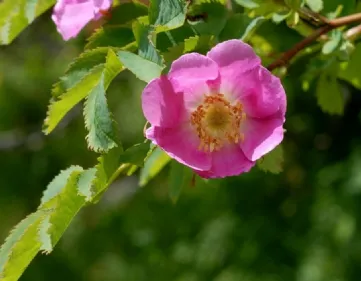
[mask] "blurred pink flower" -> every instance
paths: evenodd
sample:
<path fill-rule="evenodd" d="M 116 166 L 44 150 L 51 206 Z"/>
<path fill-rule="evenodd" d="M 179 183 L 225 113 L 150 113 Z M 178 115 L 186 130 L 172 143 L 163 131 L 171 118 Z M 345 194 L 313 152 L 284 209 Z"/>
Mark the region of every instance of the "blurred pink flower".
<path fill-rule="evenodd" d="M 92 20 L 96 20 L 100 18 L 106 10 L 107 11 L 111 6 L 113 0 L 58 0 L 54 8 L 52 18 L 56 25 L 58 31 L 62 36 L 65 41 L 76 36 L 85 25 Z"/>
<path fill-rule="evenodd" d="M 145 88 L 142 95 L 142 105 L 145 117 L 152 126 L 146 131 L 146 137 L 159 146 L 174 159 L 192 168 L 201 176 L 207 178 L 213 178 L 237 175 L 248 171 L 255 165 L 255 161 L 273 149 L 282 141 L 284 133 L 283 126 L 285 120 L 286 102 L 285 92 L 279 79 L 262 66 L 259 58 L 250 46 L 238 40 L 230 40 L 219 44 L 209 51 L 207 56 L 196 53 L 185 54 L 173 62 L 168 75 L 152 80 Z"/>

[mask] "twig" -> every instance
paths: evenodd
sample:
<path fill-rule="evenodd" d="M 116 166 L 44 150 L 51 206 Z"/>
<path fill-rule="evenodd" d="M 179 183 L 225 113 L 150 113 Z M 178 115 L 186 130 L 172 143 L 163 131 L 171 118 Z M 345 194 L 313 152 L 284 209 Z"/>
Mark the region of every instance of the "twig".
<path fill-rule="evenodd" d="M 322 35 L 327 33 L 332 30 L 339 27 L 353 23 L 361 21 L 361 13 L 357 13 L 355 14 L 327 21 L 327 24 L 319 28 L 313 33 L 295 45 L 290 49 L 281 55 L 281 57 L 277 59 L 266 68 L 271 71 L 279 67 L 286 65 L 292 58 L 318 38 Z"/>
<path fill-rule="evenodd" d="M 359 25 L 358 25 L 346 31 L 345 37 L 349 40 L 353 41 L 354 40 L 361 34 L 361 24 Z"/>

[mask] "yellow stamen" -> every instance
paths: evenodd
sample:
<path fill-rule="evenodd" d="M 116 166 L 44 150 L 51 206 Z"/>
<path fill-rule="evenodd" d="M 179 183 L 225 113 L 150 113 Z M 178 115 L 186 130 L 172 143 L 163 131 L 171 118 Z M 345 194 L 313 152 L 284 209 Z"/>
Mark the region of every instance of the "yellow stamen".
<path fill-rule="evenodd" d="M 240 131 L 241 123 L 246 119 L 246 115 L 243 111 L 243 105 L 239 102 L 232 104 L 226 100 L 223 94 L 213 94 L 215 95 L 206 96 L 202 105 L 198 106 L 196 110 L 191 115 L 191 123 L 195 129 L 200 141 L 199 147 L 198 149 L 202 151 L 209 152 L 218 151 L 226 142 L 233 143 L 238 143 L 244 140 L 244 136 Z"/>

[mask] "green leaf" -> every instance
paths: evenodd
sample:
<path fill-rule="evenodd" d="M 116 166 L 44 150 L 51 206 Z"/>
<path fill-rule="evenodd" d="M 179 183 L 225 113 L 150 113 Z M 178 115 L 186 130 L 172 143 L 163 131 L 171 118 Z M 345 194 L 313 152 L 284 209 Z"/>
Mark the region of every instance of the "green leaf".
<path fill-rule="evenodd" d="M 94 181 L 96 180 L 96 175 L 97 169 L 95 168 L 92 168 L 85 170 L 79 175 L 78 182 L 78 188 L 79 194 L 83 195 L 85 197 L 86 201 L 90 202 L 92 199 L 94 195 L 92 191 Z"/>
<path fill-rule="evenodd" d="M 11 43 L 14 38 L 27 26 L 34 21 L 34 19 L 43 13 L 53 5 L 57 2 L 54 0 L 5 0 L 0 3 L 0 45 L 5 44 Z"/>
<path fill-rule="evenodd" d="M 141 171 L 140 176 L 140 183 L 139 181 L 140 186 L 144 186 L 153 178 L 168 164 L 171 159 L 164 151 L 157 147 L 150 155 L 146 160 L 145 163 L 144 167 Z"/>
<path fill-rule="evenodd" d="M 146 143 L 142 143 L 134 145 L 123 152 L 120 156 L 120 162 L 124 163 L 128 163 L 141 167 L 145 166 L 144 165 L 144 161 L 150 148 L 149 142 L 144 142 Z"/>
<path fill-rule="evenodd" d="M 125 51 L 119 51 L 117 54 L 119 59 L 126 68 L 127 68 L 136 75 L 139 79 L 144 81 L 148 83 L 149 82 L 153 79 L 159 77 L 161 74 L 163 67 L 158 64 L 144 58 L 138 55 Z"/>
<path fill-rule="evenodd" d="M 117 57 L 113 51 L 110 48 L 102 74 L 97 85 L 93 88 L 86 101 L 84 108 L 85 125 L 89 132 L 86 138 L 91 149 L 97 152 L 105 152 L 118 145 L 119 142 L 116 131 L 115 122 L 112 118 L 106 100 L 106 91 L 110 83 L 123 68 Z"/>
<path fill-rule="evenodd" d="M 270 172 L 276 174 L 282 172 L 283 168 L 283 164 L 284 158 L 283 154 L 284 154 L 282 145 L 278 145 L 278 146 L 259 160 L 257 162 L 257 166 L 262 170 L 266 172 Z"/>
<path fill-rule="evenodd" d="M 59 82 L 55 84 L 52 93 L 54 97 L 51 101 L 48 110 L 47 117 L 44 123 L 44 131 L 47 135 L 51 132 L 66 114 L 73 107 L 90 93 L 93 88 L 97 85 L 102 75 L 106 58 L 108 52 L 108 48 L 99 48 L 84 53 L 77 58 L 69 67 L 65 75 L 61 78 Z"/>
<path fill-rule="evenodd" d="M 323 0 L 305 0 L 306 4 L 309 6 L 312 11 L 316 12 L 320 12 L 323 8 Z"/>
<path fill-rule="evenodd" d="M 133 24 L 133 32 L 135 36 L 136 40 L 138 44 L 138 55 L 147 60 L 155 63 L 159 65 L 163 65 L 163 60 L 156 48 L 155 40 L 156 38 L 156 34 L 154 28 L 148 25 L 146 25 L 140 21 L 135 21 Z"/>
<path fill-rule="evenodd" d="M 228 18 L 226 25 L 219 36 L 219 41 L 224 41 L 235 38 L 238 38 L 246 42 L 251 37 L 253 33 L 260 25 L 260 24 L 264 22 L 264 17 L 258 17 L 251 19 L 247 15 L 243 14 L 235 14 Z"/>
<path fill-rule="evenodd" d="M 149 23 L 156 26 L 160 26 L 164 28 L 163 31 L 168 30 L 176 28 L 182 26 L 185 20 L 186 16 L 186 5 L 185 1 L 181 0 L 150 0 L 149 17 Z"/>
<path fill-rule="evenodd" d="M 118 175 L 122 172 L 125 167 L 120 161 L 120 157 L 124 150 L 120 147 L 116 147 L 111 149 L 108 153 L 104 154 L 98 158 L 98 163 L 95 167 L 96 171 L 96 175 L 91 188 L 90 193 L 92 194 L 93 202 L 95 198 L 99 198 L 99 194 L 102 194 L 109 186 Z"/>
<path fill-rule="evenodd" d="M 107 46 L 116 47 L 123 47 L 130 44 L 134 42 L 135 40 L 132 30 L 130 28 L 124 27 L 114 26 L 116 27 L 104 27 L 99 29 L 95 32 L 88 38 L 88 42 L 85 47 L 85 49 L 92 49 L 98 47 L 109 47 Z"/>
<path fill-rule="evenodd" d="M 85 122 L 86 126 L 89 131 L 87 138 L 88 144 L 90 148 L 97 152 L 106 151 L 119 144 L 118 142 L 112 119 L 106 103 L 105 92 L 110 83 L 123 68 L 117 57 L 111 49 L 107 49 L 107 55 L 105 59 L 104 54 L 104 48 L 97 48 L 79 57 L 79 61 L 74 62 L 70 67 L 67 73 L 68 79 L 64 79 L 56 85 L 54 90 L 56 97 L 54 97 L 49 106 L 47 117 L 45 120 L 44 129 L 45 133 L 49 134 L 56 126 L 70 109 L 83 99 L 88 97 L 84 110 Z M 65 88 L 67 91 L 59 96 L 59 93 Z M 89 66 L 93 66 L 92 70 L 88 70 Z"/>
<path fill-rule="evenodd" d="M 261 5 L 257 2 L 259 1 L 251 0 L 235 0 L 236 3 L 246 8 L 253 9 L 257 8 Z"/>
<path fill-rule="evenodd" d="M 330 32 L 330 37 L 328 41 L 324 44 L 322 49 L 322 53 L 327 55 L 335 51 L 341 44 L 342 40 L 342 35 L 343 37 L 342 31 L 338 30 L 339 29 L 335 29 Z"/>
<path fill-rule="evenodd" d="M 78 166 L 71 166 L 65 170 L 61 171 L 49 184 L 44 192 L 42 197 L 40 206 L 43 206 L 60 193 L 64 186 L 64 183 L 66 183 L 73 172 L 77 171 L 79 172 L 83 170 L 82 167 Z"/>
<path fill-rule="evenodd" d="M 56 197 L 39 209 L 50 210 L 49 215 L 45 219 L 45 223 L 41 224 L 41 236 L 46 243 L 43 243 L 40 249 L 46 253 L 50 253 L 61 237 L 62 236 L 72 220 L 78 212 L 86 203 L 85 197 L 80 194 L 78 188 L 78 181 L 81 171 L 73 171 L 65 183 L 63 183 L 63 187 L 60 193 Z"/>
<path fill-rule="evenodd" d="M 38 237 L 38 229 L 42 219 L 46 215 L 46 211 L 37 211 L 24 219 L 12 230 L 0 249 L 0 280 L 5 281 L 17 281 L 30 262 L 34 258 L 40 249 L 41 243 Z"/>
<path fill-rule="evenodd" d="M 331 114 L 343 114 L 345 101 L 343 96 L 335 73 L 327 72 L 323 72 L 318 81 L 316 89 L 316 93 L 318 104 L 324 112 Z"/>
<path fill-rule="evenodd" d="M 341 64 L 340 66 L 340 70 L 338 74 L 338 77 L 350 83 L 355 87 L 359 89 L 361 89 L 361 73 L 360 69 L 361 53 L 361 43 L 360 43 L 355 46 L 355 50 L 354 51 L 350 56 L 350 57 L 349 61 Z"/>
<path fill-rule="evenodd" d="M 170 173 L 168 181 L 169 181 L 169 195 L 173 203 L 176 203 L 180 195 L 183 188 L 190 185 L 192 177 L 192 170 L 184 165 L 181 164 L 174 160 L 172 160 L 170 166 Z"/>
<path fill-rule="evenodd" d="M 130 3 L 121 3 L 121 4 L 114 7 L 112 7 L 111 13 L 111 17 L 108 21 L 106 25 L 123 25 L 134 20 L 139 17 L 147 15 L 148 11 L 147 7 L 144 5 L 137 3 L 132 2 Z"/>
<path fill-rule="evenodd" d="M 208 2 L 205 2 L 198 5 L 194 5 L 189 13 L 188 18 L 188 22 L 199 35 L 211 35 L 218 36 L 225 26 L 227 19 L 227 13 L 226 6 L 222 3 L 218 1 L 212 1 Z M 197 17 L 199 15 L 204 15 L 203 18 L 205 19 L 198 20 L 194 20 L 196 21 L 191 20 L 193 16 Z"/>

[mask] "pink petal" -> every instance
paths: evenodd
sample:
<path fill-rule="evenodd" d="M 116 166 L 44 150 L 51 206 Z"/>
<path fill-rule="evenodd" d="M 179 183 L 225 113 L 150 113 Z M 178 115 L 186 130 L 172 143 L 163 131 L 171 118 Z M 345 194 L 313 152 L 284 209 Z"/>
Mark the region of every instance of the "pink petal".
<path fill-rule="evenodd" d="M 266 69 L 262 66 L 259 66 L 248 71 L 241 73 L 238 72 L 230 73 L 226 76 L 221 77 L 222 80 L 220 90 L 231 101 L 237 100 L 241 102 L 244 108 L 246 115 L 255 118 L 264 118 L 269 117 L 280 111 L 284 116 L 286 109 L 286 97 L 285 92 L 279 78 L 273 75 Z"/>
<path fill-rule="evenodd" d="M 158 145 L 171 157 L 175 159 L 181 163 L 192 168 L 196 170 L 209 170 L 211 165 L 211 159 L 210 154 L 198 150 L 199 141 L 195 133 L 185 126 L 181 126 L 174 128 L 164 128 L 151 126 L 146 132 L 146 137 L 151 140 L 154 144 Z"/>
<path fill-rule="evenodd" d="M 262 66 L 253 70 L 254 76 L 253 81 L 245 85 L 245 89 L 246 95 L 241 99 L 241 103 L 243 104 L 246 114 L 250 116 L 260 118 L 264 118 L 272 115 L 279 111 L 284 115 L 286 110 L 286 97 L 284 89 L 279 78 L 271 74 L 267 69 Z"/>
<path fill-rule="evenodd" d="M 207 56 L 216 62 L 220 68 L 222 73 L 226 74 L 227 73 L 239 72 L 243 72 L 253 68 L 256 66 L 260 65 L 261 61 L 259 57 L 255 53 L 252 48 L 252 47 L 245 43 L 240 40 L 234 40 L 236 39 L 223 42 L 217 45 L 208 52 Z"/>
<path fill-rule="evenodd" d="M 92 1 L 87 2 L 79 3 L 64 4 L 64 6 L 56 5 L 53 13 L 52 18 L 56 25 L 59 33 L 60 33 L 65 41 L 71 38 L 76 36 L 80 31 L 88 22 L 94 18 L 94 7 Z M 61 1 L 62 3 L 65 1 Z"/>
<path fill-rule="evenodd" d="M 282 118 L 262 119 L 248 118 L 242 127 L 242 131 L 245 136 L 244 141 L 240 145 L 246 157 L 252 161 L 256 161 L 257 160 L 275 148 L 283 139 L 284 134 L 283 125 L 284 120 Z"/>
<path fill-rule="evenodd" d="M 102 10 L 108 10 L 112 4 L 112 0 L 58 0 L 57 4 L 55 5 L 53 13 L 52 18 L 55 23 L 57 27 L 58 32 L 62 35 L 64 40 L 67 40 L 71 38 L 76 36 L 85 25 L 90 21 L 94 19 L 98 19 L 102 16 L 100 12 Z"/>
<path fill-rule="evenodd" d="M 219 74 L 218 67 L 216 63 L 211 59 L 203 55 L 196 53 L 190 53 L 182 56 L 176 60 L 172 63 L 171 68 L 168 75 L 171 79 L 175 79 L 179 82 L 185 82 L 181 84 L 187 84 L 189 80 L 191 82 L 197 80 L 204 81 L 209 80 L 213 80 L 217 78 Z"/>
<path fill-rule="evenodd" d="M 239 146 L 235 145 L 228 145 L 223 147 L 220 151 L 216 151 L 212 153 L 212 165 L 210 170 L 206 171 L 194 171 L 202 177 L 207 178 L 220 178 L 230 176 L 235 176 L 248 171 L 255 165 L 255 163 L 247 159 L 242 151 Z"/>
<path fill-rule="evenodd" d="M 175 94 L 172 85 L 166 76 L 162 76 L 151 81 L 144 89 L 142 95 L 142 106 L 144 114 L 146 118 L 153 126 L 172 127 L 177 126 L 181 119 L 183 115 L 183 99 L 182 94 Z"/>

